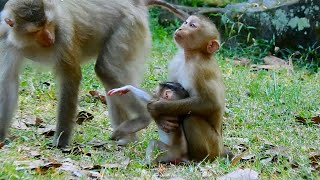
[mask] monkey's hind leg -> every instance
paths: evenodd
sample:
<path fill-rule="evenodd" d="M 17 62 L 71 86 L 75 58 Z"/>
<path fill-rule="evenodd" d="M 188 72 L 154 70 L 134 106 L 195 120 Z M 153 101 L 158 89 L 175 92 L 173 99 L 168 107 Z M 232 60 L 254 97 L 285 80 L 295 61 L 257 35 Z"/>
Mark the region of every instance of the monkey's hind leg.
<path fill-rule="evenodd" d="M 137 20 L 132 23 L 132 18 L 125 17 L 119 24 L 112 35 L 106 40 L 104 47 L 99 54 L 95 68 L 96 73 L 102 82 L 107 92 L 111 89 L 121 87 L 125 85 L 129 85 L 138 86 L 143 74 L 142 72 L 144 64 L 144 60 L 146 55 L 145 51 L 148 51 L 148 47 L 150 43 L 150 39 L 149 30 L 147 25 L 147 19 L 144 19 L 146 22 L 141 22 Z M 114 131 L 111 139 L 118 140 L 118 144 L 125 145 L 130 142 L 137 140 L 136 136 L 136 132 L 148 126 L 151 122 L 151 118 L 144 104 L 134 97 L 132 94 L 129 93 L 124 96 L 113 96 L 107 98 L 108 110 L 112 127 Z"/>

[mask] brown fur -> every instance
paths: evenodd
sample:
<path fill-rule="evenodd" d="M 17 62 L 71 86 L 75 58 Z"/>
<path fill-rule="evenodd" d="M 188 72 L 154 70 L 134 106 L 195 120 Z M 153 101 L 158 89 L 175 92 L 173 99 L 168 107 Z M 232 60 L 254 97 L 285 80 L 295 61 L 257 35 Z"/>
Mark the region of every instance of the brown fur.
<path fill-rule="evenodd" d="M 157 101 L 148 105 L 148 109 L 152 116 L 171 115 L 189 115 L 183 122 L 183 127 L 188 145 L 188 153 L 190 160 L 200 161 L 204 159 L 213 160 L 219 156 L 226 156 L 228 152 L 223 148 L 222 127 L 222 123 L 225 105 L 225 91 L 221 73 L 217 63 L 213 58 L 213 54 L 219 46 L 219 34 L 214 24 L 200 16 L 190 16 L 187 20 L 175 33 L 175 39 L 178 45 L 182 48 L 169 66 L 169 80 L 174 81 L 179 83 L 190 93 L 190 97 L 185 99 L 174 101 Z M 214 45 L 209 47 L 210 43 Z"/>

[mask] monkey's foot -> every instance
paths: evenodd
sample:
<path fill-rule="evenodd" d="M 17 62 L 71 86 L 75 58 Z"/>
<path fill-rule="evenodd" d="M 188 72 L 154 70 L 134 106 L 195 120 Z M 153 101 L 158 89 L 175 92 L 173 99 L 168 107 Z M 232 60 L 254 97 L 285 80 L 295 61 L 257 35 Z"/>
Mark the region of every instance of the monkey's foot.
<path fill-rule="evenodd" d="M 61 133 L 60 135 L 57 133 L 56 132 L 52 145 L 53 143 L 53 146 L 61 148 L 63 148 L 69 145 L 71 140 L 71 136 L 66 134 Z"/>
<path fill-rule="evenodd" d="M 116 141 L 116 143 L 120 146 L 125 146 L 130 143 L 133 142 L 134 142 L 138 141 L 138 137 L 135 135 L 130 135 L 126 136 Z"/>

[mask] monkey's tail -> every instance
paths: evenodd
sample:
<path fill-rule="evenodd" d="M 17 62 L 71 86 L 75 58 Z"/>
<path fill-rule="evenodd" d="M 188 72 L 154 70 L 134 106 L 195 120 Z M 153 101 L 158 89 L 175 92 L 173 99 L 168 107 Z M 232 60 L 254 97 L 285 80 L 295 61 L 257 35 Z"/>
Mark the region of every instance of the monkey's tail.
<path fill-rule="evenodd" d="M 180 19 L 184 21 L 185 20 L 189 17 L 189 14 L 179 9 L 173 5 L 169 3 L 162 0 L 145 0 L 146 5 L 149 6 L 154 6 L 154 5 L 162 7 L 168 10 L 179 17 Z"/>

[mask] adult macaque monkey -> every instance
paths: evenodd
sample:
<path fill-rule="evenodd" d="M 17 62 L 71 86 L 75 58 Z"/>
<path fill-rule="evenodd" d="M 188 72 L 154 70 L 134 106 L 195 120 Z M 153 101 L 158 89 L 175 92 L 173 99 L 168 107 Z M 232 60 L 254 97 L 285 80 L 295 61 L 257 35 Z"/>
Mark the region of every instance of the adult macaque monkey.
<path fill-rule="evenodd" d="M 146 152 L 146 160 L 149 165 L 160 162 L 161 163 L 178 163 L 182 161 L 188 161 L 187 144 L 183 129 L 181 124 L 185 117 L 184 116 L 180 117 L 173 116 L 173 117 L 168 116 L 160 118 L 165 118 L 170 128 L 176 127 L 175 129 L 169 132 L 162 131 L 162 128 L 166 129 L 169 127 L 159 127 L 158 130 L 160 140 L 153 140 L 150 142 Z M 158 99 L 175 100 L 187 98 L 189 95 L 187 91 L 178 83 L 170 82 L 166 82 L 164 83 L 160 83 L 155 92 L 154 96 L 151 96 L 147 93 L 137 88 L 130 85 L 110 90 L 107 94 L 110 96 L 117 94 L 121 95 L 126 94 L 130 92 L 142 100 L 146 103 L 149 103 Z M 162 152 L 155 158 L 154 152 L 157 149 Z M 155 119 L 156 123 L 159 119 Z M 130 126 L 126 128 L 131 128 Z"/>
<path fill-rule="evenodd" d="M 80 64 L 89 58 L 97 58 L 95 69 L 96 73 L 107 90 L 127 84 L 138 85 L 140 80 L 142 67 L 145 58 L 146 52 L 150 46 L 150 35 L 148 23 L 147 5 L 155 5 L 157 1 L 130 0 L 9 0 L 1 13 L 1 27 L 5 28 L 4 33 L 0 38 L 0 142 L 5 139 L 18 99 L 19 69 L 25 57 L 32 60 L 53 65 L 59 81 L 59 97 L 57 123 L 54 145 L 65 146 L 70 142 L 77 107 L 79 86 L 81 78 Z M 150 116 L 143 104 L 133 96 L 129 95 L 125 97 L 116 97 L 108 98 L 108 108 L 111 118 L 111 124 L 114 129 L 121 129 L 122 124 L 131 124 L 134 128 L 123 137 L 115 137 L 119 144 L 123 144 L 136 140 L 135 132 L 144 128 L 150 123 Z"/>
<path fill-rule="evenodd" d="M 217 63 L 213 58 L 213 54 L 219 49 L 220 43 L 220 35 L 215 25 L 210 20 L 203 16 L 197 15 L 192 15 L 185 21 L 181 27 L 177 29 L 174 35 L 174 39 L 180 48 L 179 52 L 169 65 L 169 80 L 180 83 L 189 93 L 190 97 L 184 99 L 169 101 L 162 99 L 149 103 L 147 107 L 152 116 L 156 119 L 162 116 L 179 116 L 189 114 L 194 118 L 186 118 L 182 124 L 185 134 L 188 146 L 188 155 L 190 160 L 200 161 L 204 159 L 212 160 L 219 156 L 233 156 L 223 147 L 222 128 L 222 123 L 225 106 L 225 90 L 221 72 Z M 164 118 L 160 118 L 163 122 L 158 122 L 159 126 L 167 120 Z"/>

